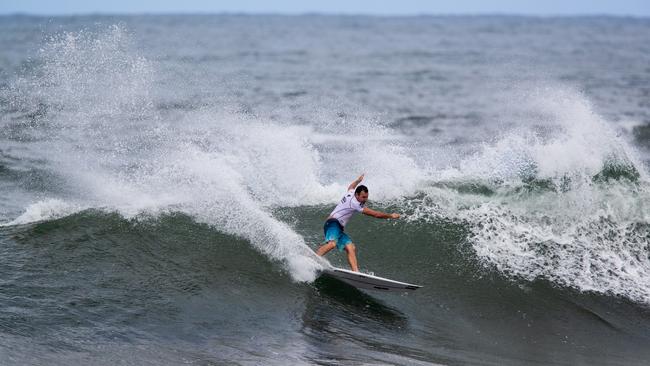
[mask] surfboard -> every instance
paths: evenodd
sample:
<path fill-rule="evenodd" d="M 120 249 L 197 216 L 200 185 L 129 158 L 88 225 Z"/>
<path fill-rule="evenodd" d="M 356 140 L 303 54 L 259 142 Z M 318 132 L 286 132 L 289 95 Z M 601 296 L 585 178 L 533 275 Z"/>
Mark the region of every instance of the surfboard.
<path fill-rule="evenodd" d="M 391 292 L 392 291 L 413 291 L 422 287 L 419 285 L 411 284 L 364 273 L 360 272 L 356 272 L 336 267 L 331 267 L 323 270 L 323 274 L 330 276 L 358 288 Z"/>

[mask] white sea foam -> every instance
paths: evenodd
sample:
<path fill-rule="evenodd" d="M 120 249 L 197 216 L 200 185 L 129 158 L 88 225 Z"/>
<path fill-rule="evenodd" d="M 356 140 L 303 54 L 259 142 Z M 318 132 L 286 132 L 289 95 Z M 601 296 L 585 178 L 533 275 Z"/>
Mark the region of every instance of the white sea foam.
<path fill-rule="evenodd" d="M 441 217 L 454 218 L 469 225 L 469 239 L 477 256 L 489 266 L 516 277 L 530 280 L 542 278 L 581 290 L 619 295 L 644 303 L 650 303 L 650 260 L 647 255 L 650 243 L 650 186 L 647 175 L 632 148 L 612 131 L 610 125 L 591 110 L 588 102 L 578 93 L 553 89 L 534 96 L 527 104 L 533 115 L 544 115 L 545 134 L 541 135 L 530 129 L 511 130 L 494 143 L 484 145 L 480 151 L 462 160 L 458 167 L 440 173 L 441 178 L 461 184 L 481 184 L 490 188 L 494 194 L 487 195 L 466 193 L 435 187 L 425 189 L 427 205 L 416 207 L 415 217 Z M 628 175 L 597 179 L 614 165 L 621 166 L 628 170 Z M 638 174 L 638 179 L 627 179 Z"/>

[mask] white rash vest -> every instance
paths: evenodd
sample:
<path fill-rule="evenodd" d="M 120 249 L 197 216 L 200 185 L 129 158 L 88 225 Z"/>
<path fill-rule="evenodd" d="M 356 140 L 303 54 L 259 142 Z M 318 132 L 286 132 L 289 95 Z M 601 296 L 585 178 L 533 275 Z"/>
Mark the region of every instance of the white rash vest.
<path fill-rule="evenodd" d="M 341 200 L 335 208 L 330 215 L 330 217 L 338 220 L 342 227 L 346 227 L 345 226 L 353 214 L 357 212 L 363 212 L 364 204 L 359 202 L 356 198 L 353 190 L 349 190 L 346 194 Z"/>

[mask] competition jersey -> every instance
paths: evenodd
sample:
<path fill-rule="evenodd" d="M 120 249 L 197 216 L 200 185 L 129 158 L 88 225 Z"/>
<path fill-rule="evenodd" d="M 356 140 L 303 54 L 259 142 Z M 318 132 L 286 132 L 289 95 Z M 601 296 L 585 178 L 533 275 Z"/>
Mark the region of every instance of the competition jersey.
<path fill-rule="evenodd" d="M 363 212 L 364 204 L 359 202 L 356 198 L 353 190 L 349 190 L 332 212 L 330 215 L 330 217 L 338 220 L 340 224 L 344 227 L 355 212 Z"/>

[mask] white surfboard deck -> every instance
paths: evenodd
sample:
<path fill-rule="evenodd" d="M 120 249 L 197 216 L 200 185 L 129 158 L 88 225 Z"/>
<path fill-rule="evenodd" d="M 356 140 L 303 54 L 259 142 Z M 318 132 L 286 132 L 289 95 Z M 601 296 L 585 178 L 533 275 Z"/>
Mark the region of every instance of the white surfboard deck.
<path fill-rule="evenodd" d="M 364 273 L 360 272 L 356 272 L 336 267 L 330 267 L 325 269 L 321 272 L 335 278 L 355 287 L 365 289 L 383 291 L 414 291 L 421 287 L 420 285 L 410 284 Z"/>

